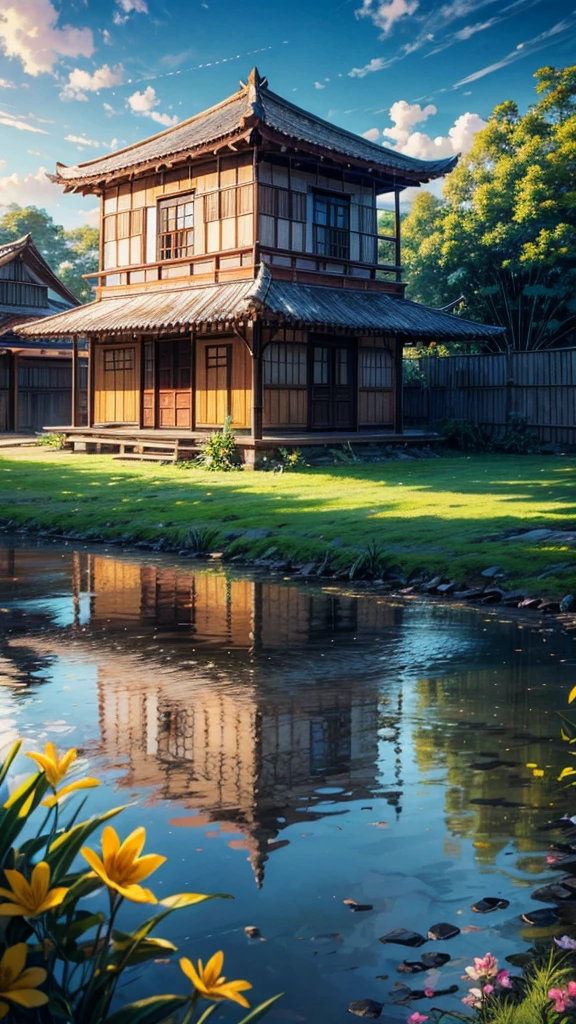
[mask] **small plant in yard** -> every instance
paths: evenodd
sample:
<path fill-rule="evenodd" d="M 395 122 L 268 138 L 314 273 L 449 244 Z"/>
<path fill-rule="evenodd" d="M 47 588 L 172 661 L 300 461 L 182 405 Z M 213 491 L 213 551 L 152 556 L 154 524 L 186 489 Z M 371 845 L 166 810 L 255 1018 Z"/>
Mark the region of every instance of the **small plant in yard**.
<path fill-rule="evenodd" d="M 475 424 L 467 420 L 461 419 L 443 419 L 436 424 L 436 428 L 443 437 L 447 447 L 466 452 L 490 452 L 494 446 L 489 432 L 484 426 Z"/>
<path fill-rule="evenodd" d="M 195 460 L 195 465 L 209 471 L 229 471 L 238 469 L 239 463 L 235 437 L 231 427 L 231 417 L 227 416 L 222 430 L 214 432 L 200 443 L 200 453 Z"/>
<path fill-rule="evenodd" d="M 382 545 L 377 541 L 371 539 L 363 551 L 360 552 L 350 567 L 349 574 L 350 579 L 358 578 L 377 579 L 381 577 L 389 567 L 389 557 Z"/>
<path fill-rule="evenodd" d="M 330 449 L 330 454 L 332 457 L 335 464 L 349 464 L 361 461 L 359 457 L 355 452 L 351 443 L 347 442 L 339 447 Z"/>
<path fill-rule="evenodd" d="M 200 528 L 191 529 L 184 539 L 185 546 L 189 548 L 192 554 L 201 555 L 207 554 L 216 549 L 219 539 L 219 535 L 216 530 L 209 527 L 202 527 Z"/>
<path fill-rule="evenodd" d="M 182 893 L 160 899 L 143 884 L 166 860 L 165 856 L 143 852 L 147 831 L 140 826 L 122 840 L 109 821 L 123 811 L 122 806 L 85 820 L 78 820 L 83 805 L 62 824 L 62 802 L 73 794 L 99 785 L 98 779 L 83 777 L 68 779 L 78 754 L 74 748 L 62 753 L 49 741 L 43 751 L 27 753 L 38 769 L 18 785 L 0 808 L 0 1018 L 11 1024 L 67 1022 L 73 1024 L 203 1024 L 224 1000 L 250 1009 L 245 993 L 253 987 L 246 980 L 227 980 L 223 975 L 223 952 L 215 952 L 205 965 L 199 959 L 196 966 L 186 957 L 179 959 L 186 994 L 163 994 L 116 1006 L 132 972 L 143 964 L 171 957 L 178 950 L 172 942 L 153 934 L 157 926 L 173 912 L 211 900 L 229 898 L 223 894 Z M 123 930 L 119 919 L 125 903 L 155 906 L 156 912 L 129 932 Z M 18 740 L 0 766 L 0 787 L 4 788 L 7 775 L 22 746 Z M 247 1014 L 239 1024 L 256 1024 L 279 997 L 274 997 Z M 84 906 L 84 900 L 103 891 L 104 904 Z M 90 843 L 94 832 L 103 825 L 99 850 Z"/>
<path fill-rule="evenodd" d="M 305 462 L 303 454 L 300 448 L 295 448 L 289 449 L 285 447 L 280 447 L 278 450 L 278 460 L 281 466 L 284 471 L 289 471 L 305 465 Z"/>
<path fill-rule="evenodd" d="M 523 417 L 516 413 L 511 413 L 508 418 L 504 434 L 498 442 L 496 446 L 499 451 L 511 454 L 531 454 L 537 452 L 540 446 L 536 435 L 531 431 L 527 420 Z"/>
<path fill-rule="evenodd" d="M 37 435 L 36 445 L 44 447 L 49 447 L 58 450 L 62 450 L 66 444 L 66 438 L 64 434 L 57 432 L 53 432 L 46 434 L 41 434 Z"/>

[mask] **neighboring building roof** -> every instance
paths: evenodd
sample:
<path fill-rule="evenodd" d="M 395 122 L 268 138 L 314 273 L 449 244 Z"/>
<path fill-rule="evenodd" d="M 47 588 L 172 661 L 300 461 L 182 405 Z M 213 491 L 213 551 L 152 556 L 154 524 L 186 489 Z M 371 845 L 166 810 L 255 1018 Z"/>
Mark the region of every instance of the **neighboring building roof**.
<path fill-rule="evenodd" d="M 391 177 L 399 183 L 412 184 L 443 176 L 455 166 L 458 157 L 429 161 L 412 158 L 374 143 L 322 119 L 296 106 L 268 89 L 267 81 L 254 67 L 245 86 L 242 82 L 240 90 L 217 105 L 182 122 L 174 127 L 117 152 L 70 167 L 58 164 L 52 180 L 69 188 L 85 189 L 137 167 L 153 169 L 171 159 L 191 156 L 235 138 L 248 138 L 255 127 L 264 137 L 284 142 L 290 140 L 312 152 L 332 155 Z"/>
<path fill-rule="evenodd" d="M 24 336 L 47 337 L 78 336 L 90 334 L 119 334 L 143 331 L 169 331 L 199 325 L 223 325 L 251 321 L 257 313 L 264 320 L 276 323 L 307 326 L 319 329 L 345 329 L 359 333 L 388 332 L 410 337 L 449 340 L 474 340 L 491 338 L 502 333 L 502 328 L 487 326 L 380 292 L 275 281 L 264 264 L 257 279 L 231 284 L 168 290 L 164 289 L 139 294 L 110 297 L 32 324 L 20 330 Z"/>
<path fill-rule="evenodd" d="M 79 306 L 79 300 L 64 284 L 54 272 L 33 242 L 32 235 L 29 233 L 16 240 L 0 245 L 0 268 L 20 258 L 38 279 L 38 282 L 60 295 L 66 305 Z M 51 304 L 49 299 L 49 305 L 37 311 L 28 307 L 16 307 L 6 304 L 0 305 L 0 310 L 8 312 L 12 315 L 21 311 L 23 315 L 34 314 L 38 316 L 49 315 L 54 312 L 57 307 L 56 303 Z"/>

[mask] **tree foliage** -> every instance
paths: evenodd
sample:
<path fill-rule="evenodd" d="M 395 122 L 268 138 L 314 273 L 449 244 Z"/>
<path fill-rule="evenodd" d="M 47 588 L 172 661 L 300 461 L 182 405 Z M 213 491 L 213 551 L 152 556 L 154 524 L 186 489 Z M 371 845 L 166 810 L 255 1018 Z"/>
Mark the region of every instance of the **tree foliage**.
<path fill-rule="evenodd" d="M 67 230 L 55 223 L 53 219 L 45 210 L 34 207 L 22 207 L 12 203 L 0 219 L 0 244 L 6 244 L 30 233 L 36 247 L 65 285 L 83 302 L 90 301 L 93 297 L 93 291 L 90 282 L 83 279 L 82 275 L 98 270 L 99 242 L 99 231 L 86 225 L 78 228 Z"/>
<path fill-rule="evenodd" d="M 576 80 L 576 66 L 560 70 L 548 67 L 536 71 L 538 102 L 521 117 L 516 104 L 508 100 L 495 108 L 485 129 L 478 133 L 470 152 L 446 180 L 443 201 L 426 192 L 419 195 L 403 225 L 403 254 L 411 298 L 436 306 L 447 304 L 463 294 L 466 300 L 465 315 L 484 322 L 498 323 L 508 329 L 502 346 L 520 350 L 539 348 L 564 341 L 576 325 Z"/>

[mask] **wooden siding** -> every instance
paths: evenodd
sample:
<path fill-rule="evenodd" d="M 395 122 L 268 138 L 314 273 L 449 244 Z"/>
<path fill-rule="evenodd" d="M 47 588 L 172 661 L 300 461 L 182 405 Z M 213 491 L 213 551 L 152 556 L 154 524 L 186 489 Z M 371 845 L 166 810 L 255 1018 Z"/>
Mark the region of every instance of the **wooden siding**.
<path fill-rule="evenodd" d="M 394 424 L 394 392 L 393 355 L 391 350 L 387 348 L 382 338 L 376 337 L 362 338 L 359 350 L 359 362 L 360 366 L 358 402 L 358 427 L 381 426 L 389 426 Z M 388 355 L 389 369 L 386 382 L 389 386 L 382 388 L 363 386 L 362 375 L 362 353 L 373 349 L 384 350 Z"/>
<path fill-rule="evenodd" d="M 95 364 L 94 423 L 138 423 L 140 404 L 140 344 L 132 342 L 119 345 L 96 345 L 94 350 L 95 356 Z M 113 364 L 115 354 L 118 361 L 117 368 Z"/>
<path fill-rule="evenodd" d="M 263 426 L 268 427 L 279 427 L 306 428 L 308 415 L 308 389 L 300 387 L 268 387 L 264 386 Z"/>
<path fill-rule="evenodd" d="M 233 428 L 249 428 L 251 423 L 252 380 L 252 360 L 250 352 L 242 340 L 234 336 L 219 336 L 212 338 L 202 338 L 197 340 L 196 361 L 196 426 L 222 426 L 227 414 L 231 415 Z M 224 362 L 228 358 L 228 367 Z"/>
<path fill-rule="evenodd" d="M 406 423 L 417 427 L 432 425 L 444 418 L 464 419 L 491 428 L 496 435 L 504 431 L 508 414 L 515 413 L 525 418 L 541 443 L 576 444 L 576 348 L 503 354 L 463 355 L 442 358 L 425 358 L 417 361 L 426 381 L 426 387 L 405 386 L 404 390 Z"/>

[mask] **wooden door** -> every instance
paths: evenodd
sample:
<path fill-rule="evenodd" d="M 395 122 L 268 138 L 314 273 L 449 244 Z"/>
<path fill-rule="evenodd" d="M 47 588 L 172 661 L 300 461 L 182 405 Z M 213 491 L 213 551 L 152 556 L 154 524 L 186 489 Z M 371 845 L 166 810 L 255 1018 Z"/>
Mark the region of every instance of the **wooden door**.
<path fill-rule="evenodd" d="M 221 345 L 207 345 L 205 351 L 205 376 L 206 384 L 207 422 L 212 425 L 223 426 L 227 416 L 231 415 L 232 352 L 232 347 L 229 343 Z"/>
<path fill-rule="evenodd" d="M 139 395 L 139 359 L 135 344 L 115 347 L 95 346 L 94 425 L 109 424 L 138 423 Z"/>
<path fill-rule="evenodd" d="M 356 368 L 355 363 L 355 347 L 350 343 L 341 343 L 337 344 L 313 342 L 310 348 L 310 425 L 312 430 L 348 430 L 355 429 Z"/>
<path fill-rule="evenodd" d="M 162 341 L 158 343 L 158 415 L 160 428 L 173 428 L 190 429 L 192 422 L 191 368 L 191 344 L 189 339 Z"/>

